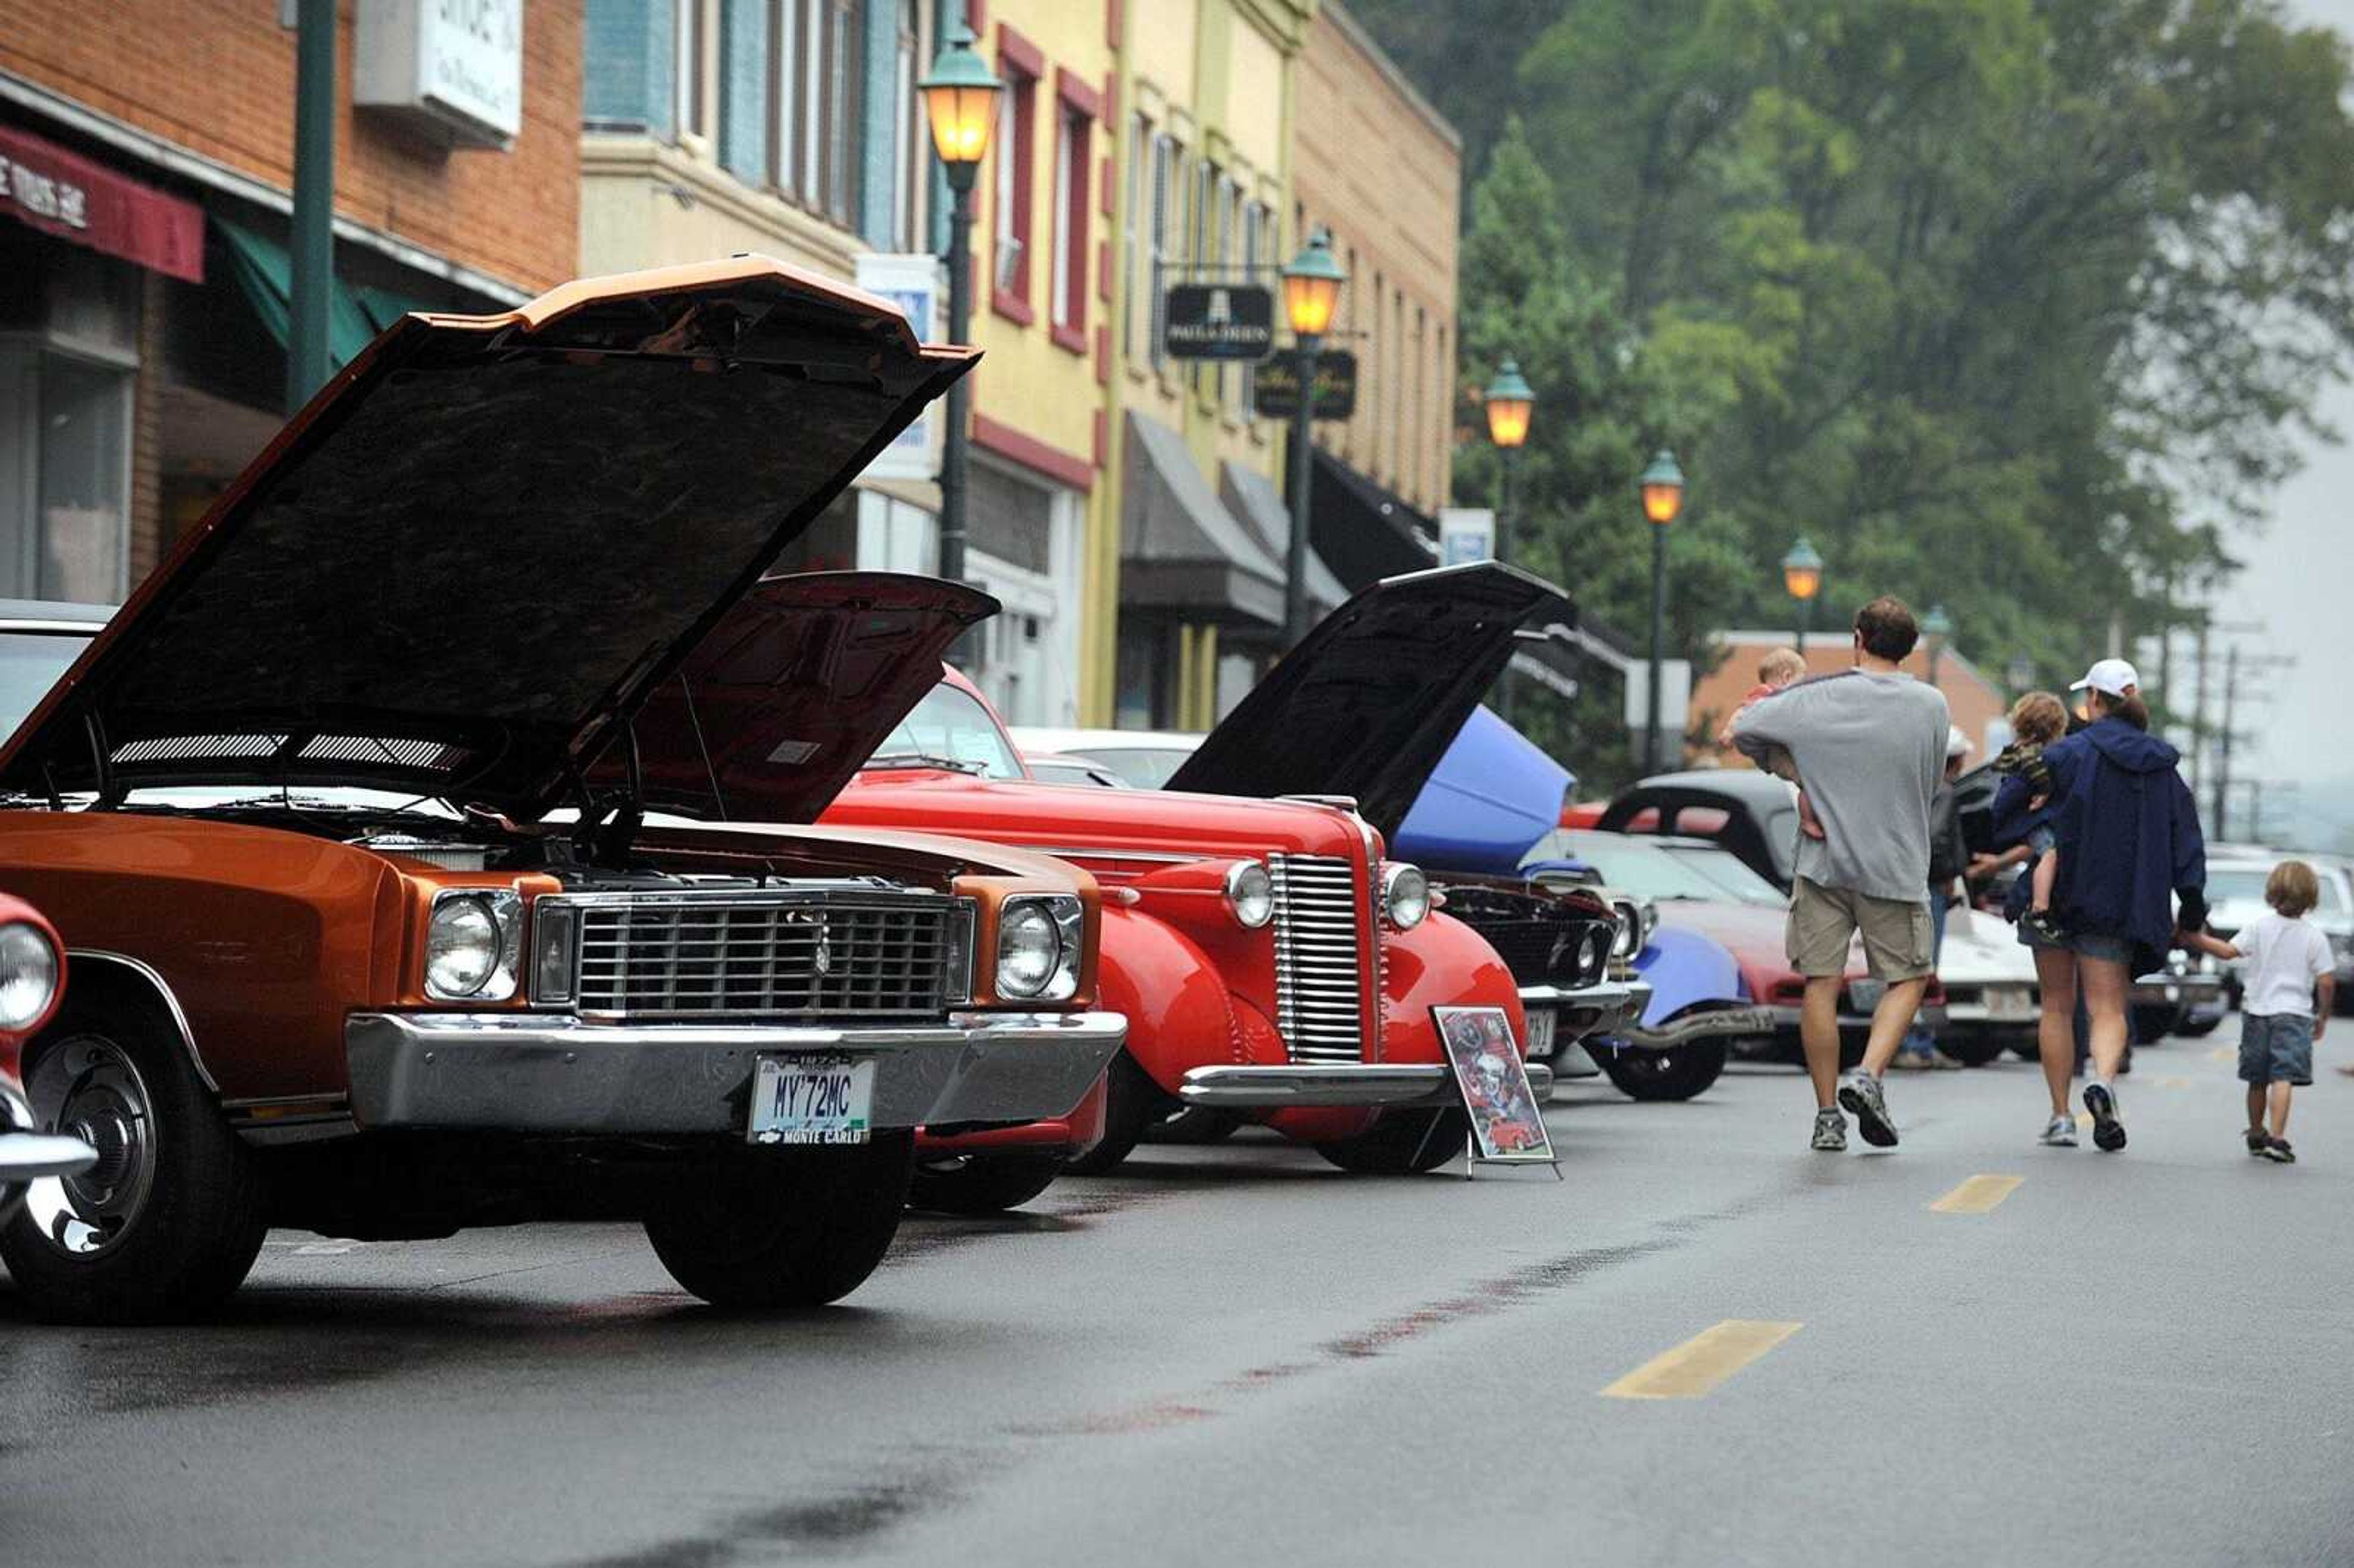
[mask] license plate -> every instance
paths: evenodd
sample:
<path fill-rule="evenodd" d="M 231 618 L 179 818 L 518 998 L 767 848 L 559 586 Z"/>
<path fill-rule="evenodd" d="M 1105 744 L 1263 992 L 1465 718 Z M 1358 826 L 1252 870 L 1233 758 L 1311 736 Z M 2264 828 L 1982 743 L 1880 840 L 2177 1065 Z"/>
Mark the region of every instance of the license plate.
<path fill-rule="evenodd" d="M 762 1058 L 758 1060 L 753 1087 L 748 1139 L 755 1144 L 860 1144 L 870 1140 L 875 1061 Z"/>
<path fill-rule="evenodd" d="M 1530 1011 L 1526 1015 L 1528 1044 L 1527 1054 L 1529 1058 L 1541 1060 L 1550 1057 L 1554 1051 L 1556 1014 L 1549 1010 Z"/>
<path fill-rule="evenodd" d="M 1990 988 L 1986 993 L 1986 1012 L 1990 1020 L 2001 1022 L 2025 1021 L 2035 1016 L 2037 1010 L 2030 991 L 2022 988 Z"/>

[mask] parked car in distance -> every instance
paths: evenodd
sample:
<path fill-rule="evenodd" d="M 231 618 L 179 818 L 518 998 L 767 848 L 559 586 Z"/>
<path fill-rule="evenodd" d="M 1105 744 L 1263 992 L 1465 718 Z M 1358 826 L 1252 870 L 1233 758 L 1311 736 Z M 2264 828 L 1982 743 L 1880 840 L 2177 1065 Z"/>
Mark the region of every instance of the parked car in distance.
<path fill-rule="evenodd" d="M 20 1071 L 22 1046 L 53 1017 L 66 984 L 66 959 L 55 931 L 41 915 L 23 900 L 0 894 L 0 1224 L 10 1219 L 36 1183 L 76 1180 L 98 1163 L 99 1152 L 77 1130 L 113 1142 L 132 1133 L 112 1118 L 94 1118 L 75 1128 L 63 1129 L 37 1119 L 27 1097 Z"/>
<path fill-rule="evenodd" d="M 1203 736 L 1197 732 L 1009 726 L 1006 732 L 1020 753 L 1032 765 L 1033 776 L 1048 782 L 1097 782 L 1100 780 L 1049 777 L 1037 767 L 1041 759 L 1071 758 L 1093 764 L 1134 789 L 1161 789 L 1200 745 Z"/>
<path fill-rule="evenodd" d="M 16 694 L 42 656 L 53 683 L 0 751 L 0 881 L 49 912 L 71 955 L 73 989 L 24 1054 L 31 1111 L 46 1126 L 118 1119 L 133 1132 L 47 1214 L 20 1212 L 0 1236 L 21 1299 L 41 1317 L 90 1322 L 189 1317 L 235 1289 L 272 1224 L 359 1239 L 408 1238 L 538 1218 L 634 1219 L 681 1286 L 719 1305 L 762 1308 L 828 1302 L 855 1287 L 880 1261 L 900 1222 L 917 1125 L 982 1129 L 1065 1114 L 1119 1048 L 1122 1021 L 1092 1009 L 1098 893 L 1083 873 L 1016 849 L 922 838 L 652 821 L 631 721 L 761 571 L 873 455 L 973 361 L 970 350 L 923 348 L 887 305 L 766 260 L 745 259 L 568 284 L 504 315 L 405 317 L 331 382 L 95 637 L 69 621 L 7 641 Z M 794 756 L 812 776 L 840 780 L 932 678 L 938 622 L 835 619 L 802 626 L 826 723 Z"/>

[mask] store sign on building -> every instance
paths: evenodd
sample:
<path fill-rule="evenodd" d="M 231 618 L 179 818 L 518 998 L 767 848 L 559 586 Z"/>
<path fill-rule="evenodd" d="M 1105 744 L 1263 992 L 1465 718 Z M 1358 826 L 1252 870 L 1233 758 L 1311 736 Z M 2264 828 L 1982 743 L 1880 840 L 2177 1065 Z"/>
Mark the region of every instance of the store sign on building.
<path fill-rule="evenodd" d="M 1166 355 L 1174 359 L 1253 361 L 1264 359 L 1272 350 L 1274 340 L 1272 293 L 1261 286 L 1187 284 L 1170 287 L 1165 296 L 1163 337 Z"/>
<path fill-rule="evenodd" d="M 943 287 L 942 265 L 932 254 L 864 253 L 857 257 L 855 281 L 859 288 L 887 302 L 907 317 L 920 342 L 939 342 L 938 313 Z M 928 481 L 938 477 L 943 428 L 941 404 L 934 401 L 879 454 L 863 473 L 865 478 Z"/>
<path fill-rule="evenodd" d="M 523 0 L 373 0 L 359 6 L 354 71 L 354 103 L 401 120 L 434 138 L 458 144 L 505 150 L 520 132 L 522 122 Z"/>
<path fill-rule="evenodd" d="M 1440 565 L 1449 567 L 1493 558 L 1496 517 L 1492 510 L 1449 508 L 1439 511 Z"/>
<path fill-rule="evenodd" d="M 1319 420 L 1342 420 L 1351 418 L 1355 410 L 1358 368 L 1355 354 L 1346 351 L 1327 351 L 1318 356 L 1313 418 Z M 1287 419 L 1295 416 L 1299 404 L 1298 362 L 1288 355 L 1270 358 L 1255 372 L 1254 410 L 1262 418 Z"/>
<path fill-rule="evenodd" d="M 163 274 L 192 282 L 203 281 L 204 215 L 197 207 L 115 174 L 42 138 L 0 126 L 0 217 L 14 219 L 48 235 L 114 256 Z"/>

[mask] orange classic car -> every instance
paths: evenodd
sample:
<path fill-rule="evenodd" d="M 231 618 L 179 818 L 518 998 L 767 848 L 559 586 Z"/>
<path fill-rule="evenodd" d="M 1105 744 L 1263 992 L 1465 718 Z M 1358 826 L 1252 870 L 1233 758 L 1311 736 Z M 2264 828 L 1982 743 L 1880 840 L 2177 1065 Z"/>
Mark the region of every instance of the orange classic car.
<path fill-rule="evenodd" d="M 1085 873 L 1019 850 L 891 832 L 765 831 L 648 819 L 631 725 L 640 707 L 784 547 L 973 355 L 921 346 L 884 303 L 757 258 L 570 284 L 506 315 L 407 317 L 314 398 L 104 628 L 5 623 L 5 679 L 42 694 L 0 752 L 0 884 L 48 913 L 75 968 L 72 994 L 25 1050 L 33 1124 L 119 1128 L 83 1178 L 43 1180 L 0 1233 L 0 1255 L 37 1314 L 83 1322 L 182 1317 L 213 1305 L 242 1280 L 271 1224 L 358 1238 L 418 1237 L 543 1217 L 637 1219 L 677 1281 L 714 1303 L 775 1307 L 837 1298 L 877 1265 L 900 1222 L 918 1125 L 957 1132 L 1067 1116 L 1119 1049 L 1125 1021 L 1092 1009 L 1100 898 Z M 846 776 L 936 675 L 942 640 L 836 616 L 797 651 L 840 699 L 792 752 L 808 769 Z"/>

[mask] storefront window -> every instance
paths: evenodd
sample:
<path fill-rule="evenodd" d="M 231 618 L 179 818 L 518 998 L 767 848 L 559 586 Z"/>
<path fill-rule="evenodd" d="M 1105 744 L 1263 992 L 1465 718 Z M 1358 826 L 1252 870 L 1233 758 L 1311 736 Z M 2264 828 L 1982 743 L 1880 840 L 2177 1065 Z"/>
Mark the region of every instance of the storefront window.
<path fill-rule="evenodd" d="M 0 346 L 0 596 L 112 604 L 122 598 L 128 531 L 131 371 L 29 345 Z"/>

